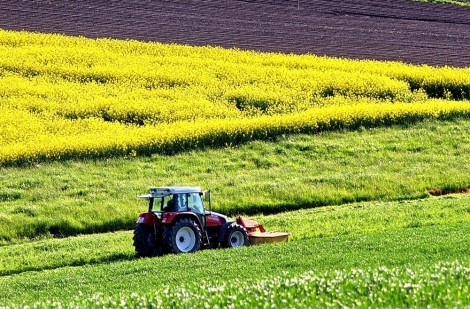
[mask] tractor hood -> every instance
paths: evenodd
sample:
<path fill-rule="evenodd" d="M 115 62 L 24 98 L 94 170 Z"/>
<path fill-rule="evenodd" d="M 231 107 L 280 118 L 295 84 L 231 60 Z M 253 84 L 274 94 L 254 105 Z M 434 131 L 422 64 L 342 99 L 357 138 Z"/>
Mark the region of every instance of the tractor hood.
<path fill-rule="evenodd" d="M 213 221 L 217 220 L 222 224 L 223 224 L 229 221 L 227 216 L 224 215 L 216 212 L 210 211 L 212 212 L 206 212 L 206 214 L 209 214 L 212 220 Z"/>

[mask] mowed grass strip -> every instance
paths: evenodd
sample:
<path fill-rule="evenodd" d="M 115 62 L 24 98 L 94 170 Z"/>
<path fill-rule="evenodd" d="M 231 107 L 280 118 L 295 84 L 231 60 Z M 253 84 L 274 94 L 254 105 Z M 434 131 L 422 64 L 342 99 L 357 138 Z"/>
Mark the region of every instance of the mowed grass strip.
<path fill-rule="evenodd" d="M 369 233 L 305 239 L 282 244 L 265 245 L 223 250 L 206 250 L 191 254 L 169 255 L 157 258 L 132 259 L 107 263 L 53 269 L 0 277 L 0 305 L 31 305 L 36 302 L 57 301 L 67 303 L 78 296 L 82 299 L 88 299 L 99 293 L 105 296 L 129 295 L 134 292 L 142 295 L 164 289 L 174 290 L 180 287 L 202 285 L 218 286 L 236 279 L 241 280 L 260 280 L 288 273 L 293 276 L 310 271 L 319 273 L 358 268 L 366 269 L 384 267 L 407 267 L 411 269 L 428 268 L 436 263 L 458 261 L 468 266 L 470 262 L 470 225 L 466 223 L 454 224 L 434 225 Z"/>
<path fill-rule="evenodd" d="M 146 210 L 147 204 L 136 196 L 146 192 L 150 186 L 189 185 L 213 190 L 213 210 L 234 216 L 240 214 L 278 213 L 283 211 L 374 200 L 403 200 L 430 197 L 429 192 L 456 192 L 468 190 L 470 184 L 470 121 L 462 119 L 448 122 L 431 121 L 405 126 L 324 133 L 317 135 L 287 135 L 272 142 L 252 142 L 241 146 L 183 153 L 173 156 L 160 156 L 80 162 L 49 163 L 27 168 L 2 168 L 0 175 L 0 243 L 7 244 L 35 238 L 61 237 L 79 234 L 132 229 L 138 213 Z"/>
<path fill-rule="evenodd" d="M 290 232 L 290 241 L 344 235 L 357 235 L 408 228 L 415 228 L 423 226 L 470 223 L 470 195 L 453 195 L 451 196 L 412 201 L 394 202 L 367 202 L 305 210 L 287 212 L 274 215 L 253 217 L 271 231 L 279 230 Z M 132 244 L 132 231 L 90 235 L 85 235 L 63 239 L 52 239 L 0 247 L 0 275 L 4 276 L 29 271 L 37 271 L 72 266 L 109 263 L 115 261 L 134 260 L 135 254 Z"/>

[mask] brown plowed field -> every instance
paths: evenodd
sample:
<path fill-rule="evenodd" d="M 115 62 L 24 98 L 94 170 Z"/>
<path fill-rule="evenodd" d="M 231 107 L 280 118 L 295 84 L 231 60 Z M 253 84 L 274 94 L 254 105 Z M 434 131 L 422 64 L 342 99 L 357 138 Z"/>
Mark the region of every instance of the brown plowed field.
<path fill-rule="evenodd" d="M 356 58 L 397 60 L 412 63 L 425 63 L 435 65 L 470 66 L 470 8 L 436 4 L 427 4 L 402 0 L 258 0 L 245 1 L 227 0 L 200 1 L 178 0 L 155 1 L 145 0 L 138 1 L 124 0 L 105 1 L 89 0 L 66 1 L 62 0 L 0 0 L 0 28 L 7 29 L 60 33 L 90 37 L 129 38 L 148 41 L 173 42 L 194 45 L 214 45 L 256 50 L 314 54 Z"/>

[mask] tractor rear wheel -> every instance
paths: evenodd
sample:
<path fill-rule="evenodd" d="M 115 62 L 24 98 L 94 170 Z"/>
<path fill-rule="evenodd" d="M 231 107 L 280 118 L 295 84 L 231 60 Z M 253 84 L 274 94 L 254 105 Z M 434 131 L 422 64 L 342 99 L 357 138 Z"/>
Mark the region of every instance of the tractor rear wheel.
<path fill-rule="evenodd" d="M 237 224 L 235 224 L 228 227 L 225 234 L 225 239 L 223 245 L 227 248 L 231 248 L 243 246 L 247 246 L 249 243 L 247 231 L 241 226 Z"/>
<path fill-rule="evenodd" d="M 202 236 L 200 228 L 194 220 L 187 218 L 179 220 L 174 224 L 166 228 L 164 232 L 164 238 L 165 244 L 169 251 L 175 253 L 190 253 L 199 250 Z"/>
<path fill-rule="evenodd" d="M 157 241 L 155 231 L 151 226 L 146 225 L 142 224 L 138 224 L 135 229 L 133 238 L 135 250 L 137 255 L 141 257 L 149 257 L 162 254 L 161 246 Z"/>

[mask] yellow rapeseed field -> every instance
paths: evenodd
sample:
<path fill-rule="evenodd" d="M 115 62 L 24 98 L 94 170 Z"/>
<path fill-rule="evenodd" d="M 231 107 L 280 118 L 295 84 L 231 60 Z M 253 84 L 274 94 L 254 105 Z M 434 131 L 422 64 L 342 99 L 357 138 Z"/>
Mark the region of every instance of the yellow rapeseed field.
<path fill-rule="evenodd" d="M 360 61 L 303 55 L 290 55 L 228 49 L 105 39 L 96 40 L 58 35 L 6 31 L 0 30 L 0 165 L 24 164 L 48 160 L 170 153 L 201 147 L 227 145 L 255 139 L 273 137 L 279 134 L 387 125 L 433 118 L 469 117 L 470 113 L 470 68 L 459 69 L 446 67 L 414 66 L 396 62 Z"/>

